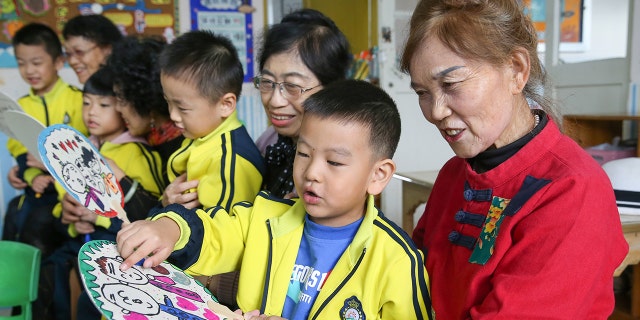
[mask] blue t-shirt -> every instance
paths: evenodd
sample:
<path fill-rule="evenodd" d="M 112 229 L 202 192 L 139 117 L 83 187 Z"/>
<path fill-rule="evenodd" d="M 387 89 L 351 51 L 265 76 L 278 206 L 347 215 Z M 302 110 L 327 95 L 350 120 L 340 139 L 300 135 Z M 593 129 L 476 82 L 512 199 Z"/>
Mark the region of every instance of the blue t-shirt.
<path fill-rule="evenodd" d="M 307 319 L 311 308 L 318 294 L 339 258 L 350 244 L 362 221 L 362 218 L 344 227 L 330 227 L 317 224 L 311 221 L 306 215 L 305 224 L 300 246 L 291 277 L 283 310 L 282 316 L 288 319 Z"/>

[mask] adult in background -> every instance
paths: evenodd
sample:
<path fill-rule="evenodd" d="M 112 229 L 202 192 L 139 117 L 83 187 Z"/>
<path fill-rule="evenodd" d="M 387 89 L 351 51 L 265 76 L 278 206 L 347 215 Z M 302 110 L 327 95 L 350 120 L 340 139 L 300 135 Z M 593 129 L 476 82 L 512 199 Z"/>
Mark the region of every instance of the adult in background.
<path fill-rule="evenodd" d="M 106 59 L 111 53 L 114 45 L 123 38 L 122 34 L 118 28 L 107 18 L 101 15 L 79 15 L 70 19 L 65 25 L 62 32 L 64 40 L 65 53 L 69 66 L 73 69 L 77 76 L 80 83 L 84 84 L 92 74 L 96 72 L 100 67 L 106 63 Z"/>
<path fill-rule="evenodd" d="M 277 197 L 292 197 L 294 192 L 292 171 L 297 139 L 304 111 L 301 103 L 310 95 L 318 91 L 328 84 L 345 78 L 351 59 L 348 41 L 332 20 L 316 10 L 303 9 L 286 15 L 281 22 L 270 27 L 263 36 L 262 46 L 258 58 L 260 73 L 254 79 L 254 84 L 261 94 L 261 99 L 271 125 L 261 136 L 256 143 L 264 156 L 267 168 L 263 187 Z"/>
<path fill-rule="evenodd" d="M 581 148 L 558 129 L 559 117 L 546 95 L 546 77 L 537 54 L 538 39 L 532 23 L 517 0 L 422 0 L 412 15 L 410 33 L 401 62 L 402 68 L 411 75 L 411 84 L 425 118 L 437 127 L 456 155 L 440 171 L 424 213 L 413 234 L 413 240 L 425 251 L 434 309 L 439 319 L 607 319 L 614 307 L 613 272 L 626 255 L 628 246 L 623 237 L 612 186 L 601 167 Z"/>

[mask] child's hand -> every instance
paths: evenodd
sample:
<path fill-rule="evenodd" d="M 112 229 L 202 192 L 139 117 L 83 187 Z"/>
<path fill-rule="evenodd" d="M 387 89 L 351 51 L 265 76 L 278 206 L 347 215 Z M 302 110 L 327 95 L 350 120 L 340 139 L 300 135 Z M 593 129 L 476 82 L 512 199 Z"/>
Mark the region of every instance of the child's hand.
<path fill-rule="evenodd" d="M 80 217 L 80 221 L 85 222 L 92 223 L 90 224 L 95 224 L 97 219 L 97 214 L 93 211 L 90 210 L 83 207 L 85 210 L 82 211 L 82 215 Z"/>
<path fill-rule="evenodd" d="M 19 177 L 18 176 L 19 167 L 16 165 L 11 168 L 8 173 L 7 177 L 10 184 L 14 189 L 20 190 L 25 188 L 29 185 Z"/>
<path fill-rule="evenodd" d="M 94 232 L 95 231 L 95 227 L 93 223 L 83 221 L 79 221 L 79 222 L 74 223 L 74 227 L 78 234 L 89 234 Z"/>
<path fill-rule="evenodd" d="M 116 240 L 119 253 L 125 259 L 120 268 L 121 271 L 125 271 L 140 260 L 145 259 L 143 267 L 148 268 L 159 265 L 162 262 L 173 252 L 175 245 L 180 237 L 180 228 L 173 220 L 164 217 L 155 221 L 143 220 L 137 221 L 123 226 L 121 230 L 118 232 Z"/>
<path fill-rule="evenodd" d="M 82 216 L 86 211 L 90 211 L 76 201 L 73 197 L 68 194 L 65 194 L 61 202 L 62 204 L 62 210 L 61 223 L 66 224 L 75 223 L 80 221 Z"/>
<path fill-rule="evenodd" d="M 180 204 L 189 210 L 200 206 L 201 205 L 198 199 L 198 195 L 196 191 L 192 192 L 185 192 L 189 190 L 197 188 L 199 180 L 186 181 L 186 173 L 179 176 L 169 185 L 164 189 L 162 200 L 162 205 L 165 206 L 175 203 Z"/>
<path fill-rule="evenodd" d="M 54 178 L 53 177 L 49 175 L 42 174 L 35 177 L 32 182 L 31 188 L 37 193 L 43 193 L 46 188 L 47 188 L 49 184 L 54 182 Z"/>
<path fill-rule="evenodd" d="M 32 155 L 31 153 L 27 153 L 27 156 L 26 165 L 30 167 L 38 168 L 44 171 L 44 172 L 48 172 L 48 170 L 44 164 L 37 158 Z"/>

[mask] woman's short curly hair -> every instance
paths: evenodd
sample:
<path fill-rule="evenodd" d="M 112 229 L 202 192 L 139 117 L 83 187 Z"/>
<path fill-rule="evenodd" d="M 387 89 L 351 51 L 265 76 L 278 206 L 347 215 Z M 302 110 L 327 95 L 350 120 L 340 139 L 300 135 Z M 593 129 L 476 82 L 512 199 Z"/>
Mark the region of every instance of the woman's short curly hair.
<path fill-rule="evenodd" d="M 114 74 L 114 81 L 117 97 L 131 103 L 133 107 L 140 116 L 146 117 L 152 113 L 168 117 L 169 115 L 168 106 L 164 96 L 160 80 L 160 70 L 158 62 L 158 57 L 167 43 L 159 37 L 144 37 L 128 36 L 116 44 L 109 57 L 107 64 Z"/>

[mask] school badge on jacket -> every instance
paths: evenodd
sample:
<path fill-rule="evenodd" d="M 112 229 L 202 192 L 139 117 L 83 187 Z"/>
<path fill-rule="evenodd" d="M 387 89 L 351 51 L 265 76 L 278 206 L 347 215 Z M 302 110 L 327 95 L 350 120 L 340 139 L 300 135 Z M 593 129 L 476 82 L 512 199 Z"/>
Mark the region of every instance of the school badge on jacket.
<path fill-rule="evenodd" d="M 340 311 L 340 315 L 342 320 L 366 320 L 366 317 L 363 311 L 361 303 L 355 295 L 345 300 L 343 308 Z"/>

